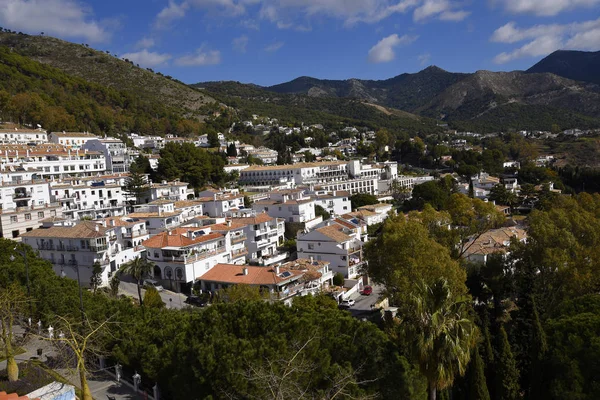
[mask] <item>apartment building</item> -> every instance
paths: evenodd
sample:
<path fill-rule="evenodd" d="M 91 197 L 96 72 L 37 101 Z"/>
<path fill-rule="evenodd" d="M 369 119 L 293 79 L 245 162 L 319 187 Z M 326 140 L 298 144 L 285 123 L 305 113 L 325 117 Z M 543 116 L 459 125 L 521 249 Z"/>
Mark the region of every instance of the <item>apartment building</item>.
<path fill-rule="evenodd" d="M 244 231 L 247 238 L 246 243 L 248 251 L 248 257 L 251 262 L 255 262 L 264 265 L 269 265 L 281 262 L 289 257 L 287 253 L 278 251 L 278 247 L 283 243 L 285 231 L 285 220 L 272 217 L 265 213 L 249 215 L 243 217 L 231 218 L 232 223 L 245 226 Z"/>
<path fill-rule="evenodd" d="M 212 189 L 199 192 L 197 200 L 203 204 L 203 210 L 204 214 L 213 217 L 223 217 L 236 212 L 244 208 L 244 196 L 237 191 L 227 191 Z"/>
<path fill-rule="evenodd" d="M 135 147 L 141 149 L 148 149 L 159 150 L 164 148 L 165 142 L 163 137 L 157 136 L 142 136 L 135 134 L 131 134 L 130 136 L 132 140 Z"/>
<path fill-rule="evenodd" d="M 0 143 L 3 144 L 43 144 L 48 142 L 48 135 L 46 131 L 39 129 L 34 130 L 14 128 L 15 129 L 0 129 Z"/>
<path fill-rule="evenodd" d="M 91 221 L 83 221 L 73 225 L 54 226 L 44 229 L 37 229 L 23 234 L 22 239 L 25 244 L 29 245 L 38 252 L 40 256 L 51 263 L 55 272 L 59 275 L 79 281 L 82 287 L 89 287 L 94 264 L 99 264 L 102 269 L 101 276 L 102 286 L 108 285 L 110 277 L 111 267 L 109 247 L 109 229 Z"/>
<path fill-rule="evenodd" d="M 329 192 L 324 190 L 308 192 L 311 198 L 315 199 L 315 204 L 320 206 L 332 216 L 345 214 L 352 210 L 350 198 L 350 192 L 346 191 L 340 191 L 334 190 Z"/>
<path fill-rule="evenodd" d="M 11 168 L 0 172 L 0 237 L 10 238 L 18 240 L 19 235 L 32 230 L 41 226 L 44 219 L 51 217 L 62 217 L 60 205 L 50 200 L 49 182 L 37 178 L 37 174 L 32 171 L 26 171 L 19 168 Z"/>
<path fill-rule="evenodd" d="M 140 196 L 140 203 L 148 203 L 162 199 L 176 201 L 186 200 L 194 197 L 194 193 L 193 189 L 188 189 L 188 183 L 184 182 L 176 181 L 169 182 L 165 180 L 158 183 L 149 182 L 147 191 Z"/>
<path fill-rule="evenodd" d="M 229 263 L 231 259 L 229 233 L 225 234 L 212 231 L 210 227 L 182 227 L 160 233 L 143 242 L 142 245 L 146 248 L 148 260 L 156 265 L 154 278 L 160 280 L 172 290 L 179 291 L 189 289 L 195 280 L 219 263 Z"/>
<path fill-rule="evenodd" d="M 352 279 L 357 278 L 361 273 L 360 269 L 364 261 L 362 251 L 363 242 L 357 238 L 350 229 L 340 224 L 330 222 L 325 226 L 321 227 L 307 233 L 302 232 L 298 232 L 297 240 L 298 258 L 313 259 L 319 261 L 328 261 L 333 272 L 343 274 L 345 278 Z"/>
<path fill-rule="evenodd" d="M 247 151 L 248 155 L 249 155 L 262 161 L 264 165 L 269 165 L 276 164 L 279 155 L 277 151 L 264 147 L 252 149 Z"/>
<path fill-rule="evenodd" d="M 86 143 L 91 140 L 95 140 L 99 138 L 92 134 L 85 132 L 53 132 L 48 135 L 48 142 L 75 149 L 80 148 Z"/>
<path fill-rule="evenodd" d="M 135 212 L 128 214 L 128 217 L 145 221 L 146 228 L 152 236 L 175 228 L 181 225 L 184 221 L 182 215 L 182 211 L 175 209 L 175 204 L 173 201 L 163 200 L 159 200 L 145 205 L 135 207 Z"/>
<path fill-rule="evenodd" d="M 51 182 L 50 186 L 51 200 L 60 204 L 65 218 L 73 220 L 80 220 L 85 217 L 93 219 L 114 216 L 121 216 L 125 214 L 126 208 L 125 194 L 122 189 L 125 177 L 121 176 L 106 176 L 88 179 L 80 178 L 74 178 Z"/>
<path fill-rule="evenodd" d="M 19 145 L 0 145 L 0 169 L 4 170 L 10 167 L 20 167 L 26 170 L 35 170 L 39 178 L 57 179 L 67 176 L 90 176 L 104 173 L 106 165 L 104 154 L 97 152 L 90 152 L 86 150 L 73 149 L 59 145 L 53 144 L 44 144 L 35 146 Z"/>
<path fill-rule="evenodd" d="M 334 162 L 306 163 L 301 163 L 290 165 L 256 166 L 252 166 L 240 171 L 240 184 L 245 185 L 261 185 L 265 186 L 291 183 L 297 185 L 326 182 L 339 180 L 340 181 L 348 179 L 347 163 L 340 161 L 332 161 Z"/>
<path fill-rule="evenodd" d="M 125 173 L 129 171 L 130 159 L 126 145 L 120 139 L 112 138 L 105 138 L 103 139 L 96 139 L 88 140 L 82 147 L 83 149 L 104 154 L 106 161 L 106 170 L 110 173 Z"/>
<path fill-rule="evenodd" d="M 252 204 L 252 209 L 259 213 L 265 212 L 273 217 L 283 219 L 287 222 L 292 223 L 299 223 L 308 224 L 321 222 L 321 218 L 317 221 L 315 213 L 315 201 L 309 197 L 304 196 L 304 190 L 300 189 L 291 189 L 289 190 L 274 191 L 268 193 L 269 198 L 267 199 L 256 201 Z"/>

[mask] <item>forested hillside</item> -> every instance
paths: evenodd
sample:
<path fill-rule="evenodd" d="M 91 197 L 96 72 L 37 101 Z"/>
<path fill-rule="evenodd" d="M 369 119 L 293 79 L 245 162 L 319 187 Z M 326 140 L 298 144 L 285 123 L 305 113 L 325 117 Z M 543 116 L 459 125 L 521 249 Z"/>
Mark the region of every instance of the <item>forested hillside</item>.
<path fill-rule="evenodd" d="M 133 92 L 106 87 L 66 73 L 59 69 L 40 63 L 0 45 L 0 110 L 2 119 L 32 126 L 39 124 L 49 131 L 75 130 L 112 135 L 133 132 L 162 135 L 167 133 L 182 134 L 198 133 L 206 127 L 198 120 L 183 117 L 180 109 L 164 104 L 156 99 L 144 98 Z"/>

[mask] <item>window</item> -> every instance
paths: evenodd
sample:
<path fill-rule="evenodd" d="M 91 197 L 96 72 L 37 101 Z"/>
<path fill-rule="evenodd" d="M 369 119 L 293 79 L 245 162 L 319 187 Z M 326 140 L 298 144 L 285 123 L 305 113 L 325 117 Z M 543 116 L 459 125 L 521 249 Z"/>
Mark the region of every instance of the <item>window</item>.
<path fill-rule="evenodd" d="M 60 170 L 60 166 L 54 166 L 54 172 L 59 172 Z"/>
<path fill-rule="evenodd" d="M 29 213 L 25 214 L 25 220 L 31 220 L 31 215 L 32 214 Z"/>
<path fill-rule="evenodd" d="M 38 218 L 44 218 L 44 213 L 45 212 L 42 211 L 38 212 Z"/>
<path fill-rule="evenodd" d="M 18 222 L 18 217 L 16 216 L 11 216 L 10 219 L 11 223 L 15 223 Z"/>
<path fill-rule="evenodd" d="M 315 249 L 314 248 L 314 244 L 313 243 L 309 243 L 308 245 L 308 249 L 311 250 Z"/>
<path fill-rule="evenodd" d="M 20 232 L 19 230 L 13 230 L 12 232 L 12 236 L 13 238 L 17 238 L 19 236 Z"/>

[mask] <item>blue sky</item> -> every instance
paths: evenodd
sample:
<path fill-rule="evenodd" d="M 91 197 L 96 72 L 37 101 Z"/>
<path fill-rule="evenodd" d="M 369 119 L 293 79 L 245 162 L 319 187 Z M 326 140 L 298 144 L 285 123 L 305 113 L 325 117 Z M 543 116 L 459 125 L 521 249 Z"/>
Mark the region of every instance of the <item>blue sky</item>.
<path fill-rule="evenodd" d="M 385 79 L 406 72 L 414 72 L 433 64 L 452 72 L 470 72 L 482 69 L 499 71 L 525 69 L 556 49 L 600 50 L 600 0 L 118 0 L 0 0 L 0 26 L 32 34 L 44 33 L 78 43 L 86 43 L 97 49 L 106 50 L 189 83 L 214 80 L 233 80 L 271 85 L 305 75 L 329 79 Z"/>

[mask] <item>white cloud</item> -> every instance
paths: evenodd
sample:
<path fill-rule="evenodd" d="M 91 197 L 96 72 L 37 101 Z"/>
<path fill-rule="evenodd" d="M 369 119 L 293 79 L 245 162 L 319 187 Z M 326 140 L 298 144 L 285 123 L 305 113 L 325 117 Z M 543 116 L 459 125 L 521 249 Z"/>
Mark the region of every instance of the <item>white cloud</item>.
<path fill-rule="evenodd" d="M 428 64 L 431 59 L 431 54 L 429 53 L 426 53 L 422 54 L 417 57 L 419 62 L 421 66 L 424 66 Z"/>
<path fill-rule="evenodd" d="M 165 28 L 175 20 L 183 18 L 189 10 L 196 9 L 207 11 L 219 12 L 223 15 L 231 17 L 244 14 L 246 10 L 244 5 L 256 3 L 261 0 L 185 0 L 177 4 L 175 0 L 169 0 L 169 5 L 159 12 L 156 18 L 155 27 L 160 28 Z"/>
<path fill-rule="evenodd" d="M 458 6 L 449 0 L 425 0 L 420 6 L 415 9 L 413 16 L 414 21 L 419 22 L 433 18 L 438 18 L 444 21 L 462 21 L 470 15 L 470 12 L 455 9 Z"/>
<path fill-rule="evenodd" d="M 507 11 L 514 14 L 532 14 L 538 16 L 554 16 L 564 11 L 572 10 L 578 8 L 591 8 L 600 4 L 600 0 L 495 0 L 495 3 L 500 3 L 505 9 Z"/>
<path fill-rule="evenodd" d="M 407 45 L 417 40 L 418 36 L 412 36 L 408 35 L 398 36 L 397 34 L 393 34 L 382 39 L 368 51 L 368 60 L 372 63 L 383 63 L 392 61 L 395 57 L 394 48 L 403 45 Z"/>
<path fill-rule="evenodd" d="M 232 43 L 233 49 L 239 52 L 244 53 L 246 52 L 246 48 L 249 41 L 249 40 L 248 36 L 244 35 L 241 36 L 233 39 Z"/>
<path fill-rule="evenodd" d="M 185 2 L 179 4 L 172 0 L 169 0 L 168 6 L 161 10 L 157 16 L 155 23 L 155 27 L 160 28 L 166 27 L 173 21 L 184 17 L 189 7 L 189 4 Z"/>
<path fill-rule="evenodd" d="M 279 42 L 275 42 L 265 47 L 264 50 L 267 52 L 275 52 L 282 48 L 284 46 L 284 42 L 278 41 Z"/>
<path fill-rule="evenodd" d="M 599 19 L 568 24 L 558 24 L 538 25 L 524 29 L 518 28 L 514 22 L 510 22 L 499 28 L 492 35 L 489 41 L 500 43 L 511 44 L 521 42 L 528 42 L 513 50 L 501 53 L 494 58 L 494 62 L 501 64 L 525 57 L 533 57 L 545 55 L 560 49 L 585 50 L 600 50 L 600 18 Z"/>
<path fill-rule="evenodd" d="M 207 50 L 203 47 L 200 47 L 195 54 L 190 54 L 180 57 L 175 60 L 175 64 L 179 66 L 198 66 L 215 65 L 220 64 L 221 60 L 221 55 L 220 51 L 216 50 Z"/>
<path fill-rule="evenodd" d="M 144 37 L 138 41 L 135 45 L 135 48 L 140 49 L 147 49 L 155 46 L 155 40 L 151 38 L 145 37 Z"/>
<path fill-rule="evenodd" d="M 127 53 L 120 56 L 125 59 L 128 59 L 137 64 L 139 64 L 145 67 L 152 67 L 164 64 L 170 59 L 172 58 L 170 54 L 154 52 L 150 52 L 146 49 L 136 52 Z"/>
<path fill-rule="evenodd" d="M 34 33 L 44 32 L 53 35 L 66 38 L 83 38 L 91 42 L 106 42 L 110 37 L 110 33 L 102 23 L 93 19 L 91 9 L 74 0 L 0 0 L 0 23 L 5 27 L 13 30 Z"/>

